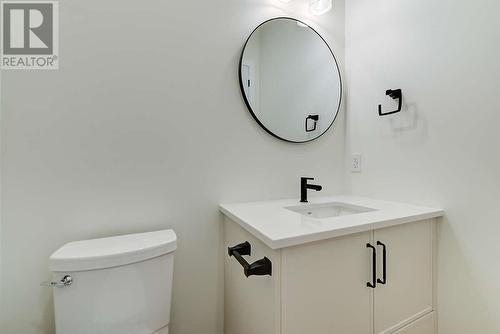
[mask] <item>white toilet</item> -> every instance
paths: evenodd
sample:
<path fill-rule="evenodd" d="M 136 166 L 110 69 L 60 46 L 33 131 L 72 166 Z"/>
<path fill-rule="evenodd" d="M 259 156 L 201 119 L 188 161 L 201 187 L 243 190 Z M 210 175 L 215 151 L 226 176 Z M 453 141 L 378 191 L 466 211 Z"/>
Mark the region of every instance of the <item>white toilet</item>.
<path fill-rule="evenodd" d="M 173 230 L 161 231 L 119 236 L 99 239 L 71 242 L 63 246 L 50 256 L 50 269 L 53 273 L 53 282 L 48 283 L 54 288 L 56 334 L 167 334 L 170 317 L 173 268 L 173 253 L 176 248 L 177 237 Z"/>

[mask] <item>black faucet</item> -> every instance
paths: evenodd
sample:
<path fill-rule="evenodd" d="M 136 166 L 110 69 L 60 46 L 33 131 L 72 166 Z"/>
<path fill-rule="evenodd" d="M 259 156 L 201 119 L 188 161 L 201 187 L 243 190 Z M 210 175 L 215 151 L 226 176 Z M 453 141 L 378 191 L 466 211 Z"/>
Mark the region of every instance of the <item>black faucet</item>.
<path fill-rule="evenodd" d="M 307 190 L 310 189 L 317 191 L 321 191 L 322 190 L 322 186 L 318 185 L 308 184 L 308 180 L 314 180 L 314 178 L 302 177 L 301 178 L 301 198 L 300 202 L 305 203 L 307 203 L 308 202 L 307 197 Z"/>

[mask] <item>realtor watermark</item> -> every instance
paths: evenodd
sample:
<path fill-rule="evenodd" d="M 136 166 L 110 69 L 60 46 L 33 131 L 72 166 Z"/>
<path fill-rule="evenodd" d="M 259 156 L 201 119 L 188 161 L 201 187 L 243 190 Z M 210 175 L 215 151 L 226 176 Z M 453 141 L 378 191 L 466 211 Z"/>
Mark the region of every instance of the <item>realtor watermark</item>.
<path fill-rule="evenodd" d="M 59 46 L 58 25 L 58 1 L 1 1 L 2 14 L 1 33 L 2 38 L 1 47 L 1 69 L 58 69 L 59 62 L 58 51 Z"/>

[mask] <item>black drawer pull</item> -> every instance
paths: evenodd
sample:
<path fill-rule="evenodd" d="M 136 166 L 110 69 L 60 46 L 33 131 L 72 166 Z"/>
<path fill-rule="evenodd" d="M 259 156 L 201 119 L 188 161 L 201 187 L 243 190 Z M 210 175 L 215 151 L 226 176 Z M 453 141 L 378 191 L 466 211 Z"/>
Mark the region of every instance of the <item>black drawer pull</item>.
<path fill-rule="evenodd" d="M 243 267 L 245 276 L 248 277 L 255 275 L 257 276 L 272 275 L 272 263 L 266 256 L 262 259 L 258 260 L 251 264 L 248 263 L 243 257 L 243 255 L 251 255 L 251 244 L 247 241 L 233 247 L 228 247 L 228 253 L 229 257 L 234 256 L 236 259 Z"/>
<path fill-rule="evenodd" d="M 387 283 L 387 266 L 386 249 L 386 245 L 383 243 L 379 241 L 377 241 L 377 246 L 382 246 L 383 248 L 383 278 L 381 279 L 377 279 L 377 282 L 384 285 Z"/>
<path fill-rule="evenodd" d="M 375 289 L 376 287 L 377 280 L 376 277 L 377 276 L 376 263 L 377 258 L 376 253 L 376 248 L 369 243 L 367 243 L 366 246 L 367 248 L 371 248 L 372 250 L 372 282 L 367 282 L 367 287 L 369 287 Z"/>

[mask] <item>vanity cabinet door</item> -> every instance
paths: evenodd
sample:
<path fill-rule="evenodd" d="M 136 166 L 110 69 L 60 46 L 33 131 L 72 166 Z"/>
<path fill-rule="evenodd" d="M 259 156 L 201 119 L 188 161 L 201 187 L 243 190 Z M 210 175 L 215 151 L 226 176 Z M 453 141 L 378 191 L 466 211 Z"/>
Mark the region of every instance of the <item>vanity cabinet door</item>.
<path fill-rule="evenodd" d="M 369 232 L 288 248 L 282 250 L 282 334 L 302 334 L 306 333 L 323 334 L 336 334 L 340 333 L 359 334 L 367 334 L 372 333 L 372 290 L 366 286 L 371 276 L 371 251 L 365 246 L 370 240 Z"/>
<path fill-rule="evenodd" d="M 374 290 L 374 319 L 375 333 L 391 333 L 432 311 L 433 307 L 433 279 L 432 268 L 433 264 L 432 251 L 432 232 L 433 224 L 431 220 L 422 222 L 412 223 L 374 231 L 374 242 L 377 246 L 378 261 L 377 266 L 379 279 L 383 281 L 384 277 L 383 272 L 383 245 L 386 245 L 386 280 L 385 284 L 379 282 Z"/>
<path fill-rule="evenodd" d="M 435 334 L 435 325 L 434 312 L 427 315 L 396 332 L 393 334 Z"/>

